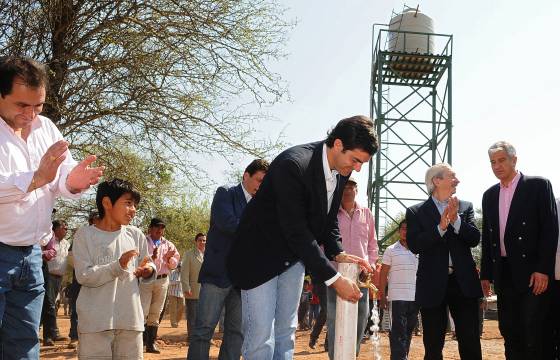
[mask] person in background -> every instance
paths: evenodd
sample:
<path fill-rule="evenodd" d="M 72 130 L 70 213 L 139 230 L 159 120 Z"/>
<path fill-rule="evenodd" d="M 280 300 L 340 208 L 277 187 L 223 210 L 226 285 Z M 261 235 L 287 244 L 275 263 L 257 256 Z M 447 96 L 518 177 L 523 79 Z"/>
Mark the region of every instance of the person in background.
<path fill-rule="evenodd" d="M 203 233 L 198 233 L 195 237 L 195 247 L 192 249 L 185 252 L 182 259 L 181 274 L 181 280 L 186 306 L 187 338 L 190 339 L 194 325 L 196 322 L 198 302 L 200 291 L 200 284 L 198 281 L 200 271 L 204 258 L 204 254 L 206 246 L 206 235 Z"/>
<path fill-rule="evenodd" d="M 389 337 L 391 353 L 391 360 L 407 360 L 413 331 L 417 323 L 419 309 L 414 300 L 416 283 L 416 274 L 418 266 L 418 257 L 408 249 L 407 238 L 407 225 L 406 220 L 402 220 L 398 225 L 399 240 L 385 249 L 383 257 L 380 278 L 379 296 L 380 298 L 380 308 L 387 309 L 388 302 L 390 302 L 391 328 Z M 388 293 L 384 291 L 388 286 Z"/>
<path fill-rule="evenodd" d="M 180 277 L 181 273 L 181 263 L 179 263 L 176 269 L 173 269 L 170 273 L 169 278 L 169 282 L 167 298 L 167 306 L 169 313 L 170 321 L 172 328 L 177 328 L 184 311 L 185 304 L 184 295 L 182 290 L 181 279 Z"/>
<path fill-rule="evenodd" d="M 59 220 L 53 220 L 53 237 L 45 248 L 52 249 L 55 255 L 45 262 L 44 271 L 46 290 L 43 306 L 43 346 L 53 346 L 55 341 L 68 339 L 62 335 L 61 337 L 57 324 L 57 310 L 56 301 L 59 296 L 63 276 L 65 274 L 68 261 L 68 250 L 70 247 L 70 243 L 64 239 L 67 233 L 67 225 L 65 221 Z"/>
<path fill-rule="evenodd" d="M 360 205 L 356 200 L 358 190 L 357 181 L 352 177 L 350 177 L 344 187 L 341 203 L 338 213 L 338 223 L 342 240 L 342 248 L 347 253 L 365 259 L 375 271 L 378 257 L 378 247 L 375 232 L 375 224 L 373 216 L 369 208 Z M 327 314 L 328 337 L 329 349 L 328 353 L 331 360 L 334 358 L 335 346 L 335 328 L 336 306 L 337 299 L 334 289 L 328 287 L 327 292 L 327 302 L 328 310 Z M 361 288 L 362 296 L 358 303 L 358 313 L 356 345 L 356 354 L 359 354 L 361 342 L 364 335 L 370 312 L 368 311 L 369 301 L 369 288 Z"/>
<path fill-rule="evenodd" d="M 140 289 L 142 307 L 146 324 L 145 328 L 146 352 L 159 354 L 160 351 L 157 345 L 156 341 L 160 318 L 161 314 L 163 310 L 169 282 L 169 272 L 177 267 L 180 260 L 180 256 L 174 244 L 164 237 L 166 224 L 160 218 L 152 218 L 149 225 L 148 234 L 146 237 L 147 246 L 152 260 L 156 267 L 157 273 L 155 281 L 151 282 L 140 282 Z"/>
<path fill-rule="evenodd" d="M 311 296 L 309 315 L 309 323 L 311 328 L 313 327 L 318 318 L 320 310 L 320 303 L 319 298 L 315 289 L 315 288 L 312 281 L 310 285 L 310 286 L 312 297 Z"/>
<path fill-rule="evenodd" d="M 310 289 L 310 284 L 308 280 L 304 280 L 303 286 L 298 309 L 298 316 L 299 330 L 309 330 L 310 327 L 308 321 L 309 310 L 311 298 L 312 295 Z"/>

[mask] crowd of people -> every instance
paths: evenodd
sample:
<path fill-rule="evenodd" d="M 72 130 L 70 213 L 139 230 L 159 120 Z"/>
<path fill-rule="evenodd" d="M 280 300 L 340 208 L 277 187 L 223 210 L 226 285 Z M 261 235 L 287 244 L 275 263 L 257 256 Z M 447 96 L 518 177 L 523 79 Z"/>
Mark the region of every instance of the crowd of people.
<path fill-rule="evenodd" d="M 325 349 L 332 360 L 340 338 L 334 336 L 337 298 L 357 304 L 356 355 L 368 328 L 373 298 L 389 313 L 391 359 L 408 359 L 412 333 L 421 314 L 425 359 L 441 359 L 449 313 L 453 320 L 461 359 L 482 359 L 479 311 L 481 298 L 497 293 L 499 326 L 507 359 L 558 359 L 559 312 L 550 304 L 559 300 L 558 212 L 550 181 L 540 177 L 526 176 L 516 169 L 517 155 L 513 145 L 500 140 L 487 150 L 492 170 L 499 181 L 482 195 L 482 230 L 475 225 L 473 204 L 455 197 L 459 179 L 450 164 L 433 164 L 425 174 L 428 199 L 407 209 L 405 219 L 398 224 L 399 240 L 385 250 L 380 261 L 372 211 L 357 202 L 358 184 L 351 176 L 379 150 L 372 120 L 362 115 L 339 120 L 324 140 L 292 147 L 279 154 L 270 164 L 265 159 L 256 159 L 247 166 L 239 185 L 218 187 L 212 202 L 208 233 L 197 233 L 192 249 L 181 255 L 173 242 L 165 238 L 166 221 L 153 217 L 146 232 L 131 225 L 142 196 L 131 182 L 114 177 L 98 184 L 95 197 L 97 213 L 75 232 L 71 244 L 65 239 L 68 225 L 60 220 L 50 221 L 55 201 L 60 196 L 76 200 L 102 177 L 104 168 L 94 166 L 95 154 L 78 163 L 72 157 L 68 144 L 51 120 L 41 115 L 49 79 L 44 66 L 30 59 L 19 57 L 0 58 L 0 316 L 0 352 L 4 359 L 39 359 L 39 326 L 43 325 L 43 345 L 64 339 L 56 324 L 56 301 L 67 266 L 73 267 L 72 281 L 67 287 L 71 317 L 70 347 L 77 347 L 79 359 L 142 359 L 143 352 L 160 353 L 156 340 L 165 305 L 169 309 L 171 326 L 177 327 L 184 312 L 187 320 L 189 360 L 207 359 L 214 330 L 221 321 L 224 330 L 218 359 L 268 360 L 293 358 L 297 326 L 305 330 L 313 325 L 308 346 L 315 348 L 323 325 L 327 327 Z M 356 263 L 362 272 L 376 274 L 377 295 L 338 272 L 339 263 Z M 479 272 L 471 251 L 482 241 L 482 257 Z M 311 323 L 305 314 L 313 314 Z"/>

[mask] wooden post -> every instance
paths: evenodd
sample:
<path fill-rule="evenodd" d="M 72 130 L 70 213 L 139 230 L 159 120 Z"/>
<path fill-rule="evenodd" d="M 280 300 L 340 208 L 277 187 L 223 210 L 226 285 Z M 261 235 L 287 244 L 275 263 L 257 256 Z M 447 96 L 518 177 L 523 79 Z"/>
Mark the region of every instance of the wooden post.
<path fill-rule="evenodd" d="M 336 307 L 335 330 L 334 359 L 337 360 L 356 360 L 356 355 L 357 332 L 358 310 L 358 303 L 353 303 L 345 300 L 337 296 Z M 353 281 L 357 281 L 360 270 L 359 265 L 352 263 L 338 263 L 338 270 L 342 275 Z"/>

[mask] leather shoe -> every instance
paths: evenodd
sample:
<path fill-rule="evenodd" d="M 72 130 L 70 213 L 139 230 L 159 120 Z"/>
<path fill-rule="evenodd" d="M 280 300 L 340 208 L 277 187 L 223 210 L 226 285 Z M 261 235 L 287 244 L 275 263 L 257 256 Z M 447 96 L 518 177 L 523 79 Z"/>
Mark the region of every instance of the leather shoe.
<path fill-rule="evenodd" d="M 316 340 L 310 339 L 309 342 L 309 346 L 311 349 L 315 349 L 316 344 Z"/>
<path fill-rule="evenodd" d="M 54 346 L 55 344 L 53 340 L 49 338 L 47 338 L 43 340 L 43 346 Z"/>

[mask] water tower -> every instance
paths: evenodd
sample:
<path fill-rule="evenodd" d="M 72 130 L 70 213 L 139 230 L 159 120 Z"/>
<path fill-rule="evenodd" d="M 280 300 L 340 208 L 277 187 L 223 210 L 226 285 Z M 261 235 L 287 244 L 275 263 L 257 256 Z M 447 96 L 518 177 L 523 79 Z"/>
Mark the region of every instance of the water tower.
<path fill-rule="evenodd" d="M 368 205 L 374 211 L 379 242 L 382 243 L 393 234 L 385 234 L 385 227 L 389 225 L 411 205 L 428 198 L 424 183 L 425 172 L 429 166 L 441 162 L 452 163 L 452 79 L 451 75 L 452 59 L 452 35 L 439 34 L 435 33 L 432 19 L 415 8 L 405 7 L 402 12 L 392 14 L 390 24 L 374 24 L 372 38 L 372 60 L 370 94 L 370 114 L 375 123 L 380 142 L 380 149 L 369 165 Z"/>

